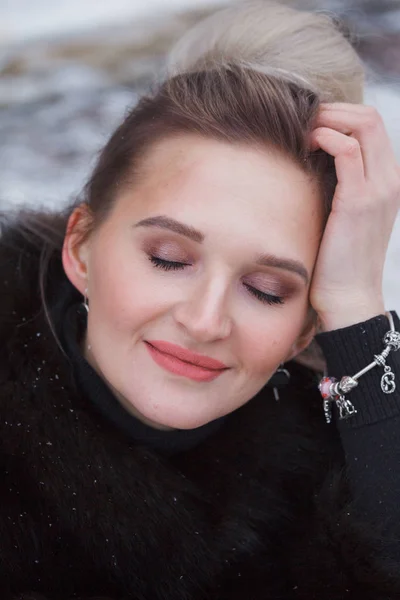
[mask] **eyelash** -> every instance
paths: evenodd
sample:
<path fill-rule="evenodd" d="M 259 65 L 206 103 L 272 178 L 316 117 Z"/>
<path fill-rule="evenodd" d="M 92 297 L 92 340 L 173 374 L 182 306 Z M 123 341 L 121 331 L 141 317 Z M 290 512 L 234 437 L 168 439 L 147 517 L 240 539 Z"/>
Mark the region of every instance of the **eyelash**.
<path fill-rule="evenodd" d="M 177 262 L 164 260 L 152 255 L 149 255 L 149 259 L 154 267 L 162 269 L 166 271 L 176 270 L 180 270 L 190 265 L 186 263 Z M 252 295 L 262 302 L 271 305 L 281 305 L 285 303 L 282 297 L 266 294 L 257 289 L 252 287 L 247 284 L 244 284 L 245 286 Z"/>

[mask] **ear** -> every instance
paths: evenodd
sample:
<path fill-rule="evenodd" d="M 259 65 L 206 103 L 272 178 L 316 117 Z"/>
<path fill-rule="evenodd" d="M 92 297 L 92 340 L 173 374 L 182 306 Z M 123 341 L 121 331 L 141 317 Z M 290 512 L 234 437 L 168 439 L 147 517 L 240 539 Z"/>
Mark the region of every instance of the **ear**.
<path fill-rule="evenodd" d="M 316 333 L 318 321 L 317 314 L 314 309 L 310 305 L 307 315 L 304 327 L 300 335 L 292 346 L 291 351 L 285 361 L 289 361 L 302 352 L 309 346 L 313 339 Z"/>
<path fill-rule="evenodd" d="M 84 295 L 87 287 L 88 276 L 89 238 L 87 234 L 92 218 L 89 207 L 85 204 L 83 204 L 74 209 L 68 220 L 67 228 L 62 251 L 62 261 L 65 273 L 72 284 Z"/>

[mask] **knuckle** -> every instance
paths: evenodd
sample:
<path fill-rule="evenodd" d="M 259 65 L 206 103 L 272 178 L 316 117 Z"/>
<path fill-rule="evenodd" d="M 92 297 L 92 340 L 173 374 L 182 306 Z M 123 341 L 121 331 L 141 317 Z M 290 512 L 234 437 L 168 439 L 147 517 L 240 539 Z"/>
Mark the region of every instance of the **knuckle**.
<path fill-rule="evenodd" d="M 375 117 L 379 115 L 379 113 L 375 106 L 371 105 L 364 105 L 363 109 L 365 114 L 371 117 Z"/>
<path fill-rule="evenodd" d="M 359 152 L 360 150 L 360 146 L 358 142 L 358 141 L 353 138 L 348 138 L 345 143 L 344 152 L 347 156 L 352 157 L 356 156 Z"/>
<path fill-rule="evenodd" d="M 364 113 L 364 128 L 368 130 L 373 130 L 380 126 L 382 122 L 382 119 L 380 114 L 376 108 L 372 106 L 365 106 Z"/>
<path fill-rule="evenodd" d="M 312 133 L 313 137 L 317 139 L 321 138 L 324 135 L 326 128 L 322 127 L 316 127 Z"/>

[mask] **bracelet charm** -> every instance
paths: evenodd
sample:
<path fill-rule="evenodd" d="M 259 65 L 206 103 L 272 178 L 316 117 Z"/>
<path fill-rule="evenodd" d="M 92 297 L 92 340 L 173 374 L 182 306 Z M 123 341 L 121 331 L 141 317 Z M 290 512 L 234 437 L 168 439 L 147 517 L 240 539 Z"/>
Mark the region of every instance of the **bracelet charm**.
<path fill-rule="evenodd" d="M 382 377 L 381 380 L 381 388 L 383 392 L 387 394 L 392 393 L 394 392 L 396 388 L 395 379 L 395 374 L 391 370 L 390 366 L 386 365 L 384 368 L 385 372 Z"/>
<path fill-rule="evenodd" d="M 332 414 L 331 405 L 334 401 L 339 411 L 339 420 L 345 420 L 357 412 L 353 404 L 343 394 L 352 389 L 359 383 L 352 378 L 353 377 L 345 376 L 338 383 L 335 377 L 324 377 L 319 384 L 319 389 L 323 398 L 323 409 L 327 423 L 330 423 L 332 419 Z"/>
<path fill-rule="evenodd" d="M 335 401 L 336 405 L 339 410 L 339 420 L 346 420 L 354 414 L 358 412 L 352 403 L 352 402 L 343 396 L 341 396 Z"/>
<path fill-rule="evenodd" d="M 332 411 L 331 406 L 334 401 L 339 411 L 339 420 L 347 419 L 358 412 L 352 403 L 344 396 L 359 384 L 358 379 L 363 375 L 378 365 L 384 368 L 384 372 L 381 378 L 381 389 L 386 394 L 393 393 L 396 389 L 395 376 L 390 366 L 386 364 L 386 359 L 391 351 L 396 351 L 400 349 L 400 332 L 395 331 L 393 318 L 390 312 L 385 313 L 390 324 L 390 329 L 385 335 L 383 339 L 385 347 L 381 354 L 374 355 L 374 360 L 368 365 L 360 371 L 352 376 L 344 375 L 339 382 L 336 378 L 326 376 L 321 379 L 318 387 L 323 399 L 323 409 L 327 423 L 330 423 L 332 419 Z"/>
<path fill-rule="evenodd" d="M 391 348 L 395 351 L 399 350 L 400 348 L 400 332 L 398 332 L 394 330 L 389 330 L 385 335 L 383 340 L 386 345 L 391 346 Z"/>

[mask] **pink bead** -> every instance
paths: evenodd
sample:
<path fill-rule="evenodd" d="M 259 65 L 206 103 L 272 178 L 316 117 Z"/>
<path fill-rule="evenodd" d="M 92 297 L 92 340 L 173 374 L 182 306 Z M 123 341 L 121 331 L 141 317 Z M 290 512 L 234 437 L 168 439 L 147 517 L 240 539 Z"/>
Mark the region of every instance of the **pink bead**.
<path fill-rule="evenodd" d="M 331 377 L 326 377 L 322 378 L 318 386 L 322 396 L 325 399 L 331 396 L 330 391 L 330 389 L 331 385 L 337 381 L 335 378 Z"/>

